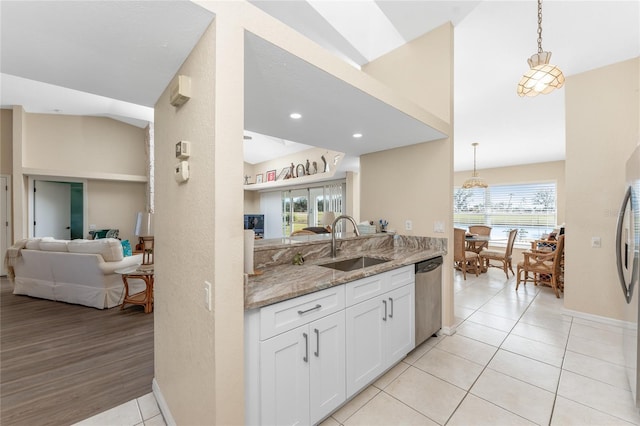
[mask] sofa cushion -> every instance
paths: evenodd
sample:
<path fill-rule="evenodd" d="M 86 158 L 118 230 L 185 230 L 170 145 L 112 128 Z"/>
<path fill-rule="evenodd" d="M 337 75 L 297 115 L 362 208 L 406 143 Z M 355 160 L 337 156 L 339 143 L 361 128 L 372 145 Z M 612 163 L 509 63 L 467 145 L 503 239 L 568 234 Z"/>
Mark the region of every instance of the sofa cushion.
<path fill-rule="evenodd" d="M 40 250 L 43 251 L 68 252 L 67 246 L 68 240 L 59 240 L 49 237 L 45 237 L 40 240 L 38 245 Z"/>
<path fill-rule="evenodd" d="M 39 243 L 41 240 L 41 238 L 29 238 L 26 243 L 24 248 L 32 250 L 39 250 Z"/>
<path fill-rule="evenodd" d="M 103 238 L 105 239 L 93 240 L 87 240 L 79 239 L 70 241 L 67 245 L 69 252 L 77 253 L 100 254 L 106 262 L 113 262 L 123 260 L 123 249 L 120 241 L 114 238 Z"/>

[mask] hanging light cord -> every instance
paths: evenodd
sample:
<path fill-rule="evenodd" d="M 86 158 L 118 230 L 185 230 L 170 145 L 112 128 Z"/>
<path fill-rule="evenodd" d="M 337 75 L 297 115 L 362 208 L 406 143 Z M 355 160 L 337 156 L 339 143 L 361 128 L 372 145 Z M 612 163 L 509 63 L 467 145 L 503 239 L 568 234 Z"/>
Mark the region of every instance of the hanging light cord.
<path fill-rule="evenodd" d="M 476 149 L 478 144 L 476 143 L 473 144 L 474 148 L 474 167 L 473 176 L 475 177 L 477 176 L 476 167 Z"/>
<path fill-rule="evenodd" d="M 543 52 L 542 47 L 542 0 L 538 0 L 538 31 L 537 29 L 538 37 L 537 41 L 538 45 L 538 53 L 542 53 Z"/>

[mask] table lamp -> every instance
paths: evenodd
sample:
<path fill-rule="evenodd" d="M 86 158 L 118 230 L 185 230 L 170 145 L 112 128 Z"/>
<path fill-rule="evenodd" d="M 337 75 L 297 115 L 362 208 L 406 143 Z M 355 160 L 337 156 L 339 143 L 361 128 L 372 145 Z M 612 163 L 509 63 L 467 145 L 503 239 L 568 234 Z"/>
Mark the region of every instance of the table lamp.
<path fill-rule="evenodd" d="M 143 259 L 141 267 L 150 269 L 153 268 L 154 258 L 153 214 L 148 212 L 137 212 L 136 224 L 134 233 L 139 239 L 139 245 L 143 252 Z"/>

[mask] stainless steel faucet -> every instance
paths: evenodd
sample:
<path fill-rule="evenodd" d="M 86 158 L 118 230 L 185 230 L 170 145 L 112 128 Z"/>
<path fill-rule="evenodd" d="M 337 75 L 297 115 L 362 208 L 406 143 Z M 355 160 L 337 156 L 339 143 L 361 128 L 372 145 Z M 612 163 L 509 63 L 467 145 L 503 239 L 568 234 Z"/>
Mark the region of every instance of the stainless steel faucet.
<path fill-rule="evenodd" d="M 350 221 L 353 225 L 356 236 L 360 235 L 357 225 L 353 217 L 346 215 L 340 215 L 334 220 L 331 226 L 332 241 L 331 248 L 331 257 L 335 259 L 337 250 L 336 247 L 336 225 L 338 221 L 342 219 L 346 219 Z"/>

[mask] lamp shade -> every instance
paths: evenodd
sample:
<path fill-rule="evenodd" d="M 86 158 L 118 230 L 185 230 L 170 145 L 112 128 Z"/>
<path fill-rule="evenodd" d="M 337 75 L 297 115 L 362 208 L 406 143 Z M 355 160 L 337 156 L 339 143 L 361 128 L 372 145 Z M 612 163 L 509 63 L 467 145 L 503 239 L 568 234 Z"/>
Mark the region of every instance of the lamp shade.
<path fill-rule="evenodd" d="M 144 236 L 153 236 L 153 214 L 146 212 L 137 212 L 136 223 L 134 234 L 139 237 Z"/>
<path fill-rule="evenodd" d="M 326 213 L 325 211 L 322 220 L 322 224 L 324 227 L 331 226 L 333 222 L 335 219 L 335 213 L 331 211 L 327 211 Z"/>

